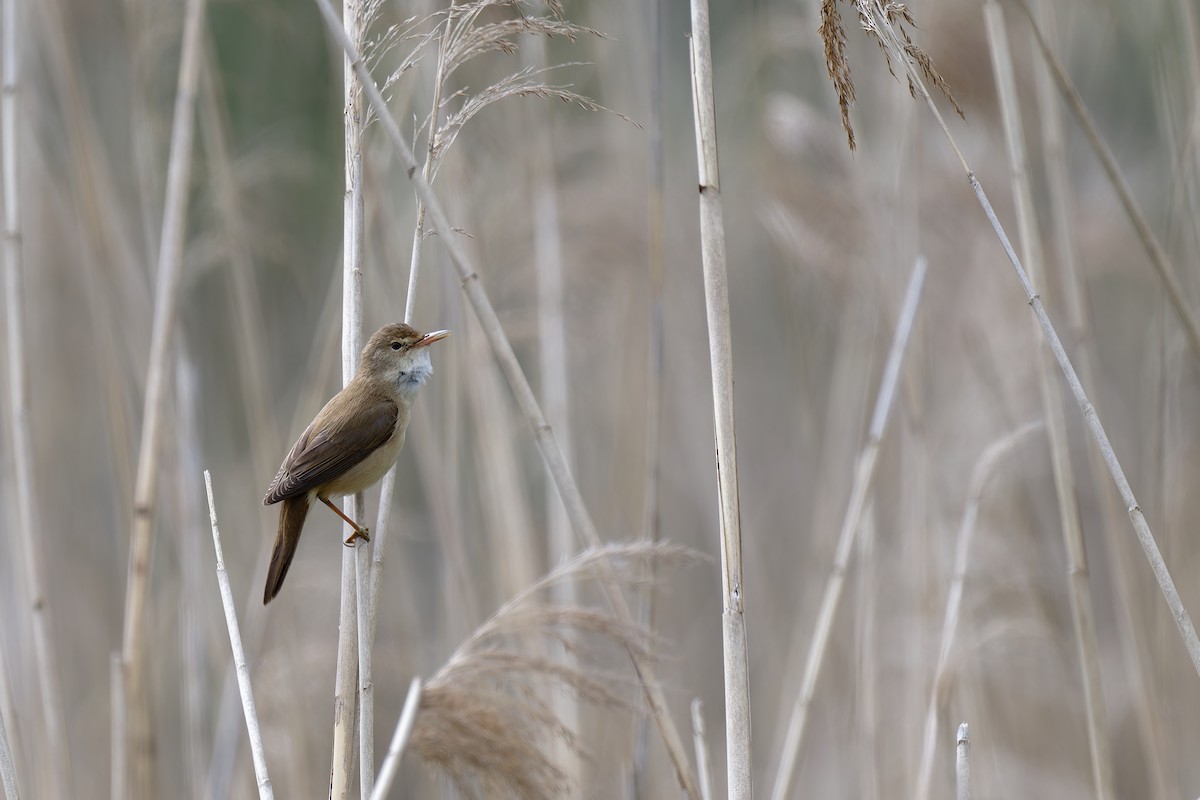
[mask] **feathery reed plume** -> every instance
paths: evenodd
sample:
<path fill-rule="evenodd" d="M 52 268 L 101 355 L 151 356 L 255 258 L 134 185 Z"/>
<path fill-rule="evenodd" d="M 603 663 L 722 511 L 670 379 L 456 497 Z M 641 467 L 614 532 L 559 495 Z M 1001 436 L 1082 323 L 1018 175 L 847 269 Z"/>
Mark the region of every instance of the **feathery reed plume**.
<path fill-rule="evenodd" d="M 615 677 L 585 667 L 586 657 L 568 664 L 543 656 L 535 640 L 558 642 L 576 649 L 581 656 L 599 652 L 605 643 L 646 657 L 651 634 L 645 629 L 601 611 L 539 602 L 538 597 L 560 583 L 602 580 L 631 584 L 639 580 L 647 561 L 683 564 L 695 561 L 698 555 L 678 546 L 637 543 L 620 543 L 587 550 L 544 576 L 507 603 L 473 633 L 425 685 L 411 744 L 423 760 L 445 772 L 466 795 L 534 800 L 570 795 L 572 789 L 565 773 L 548 757 L 549 744 L 557 739 L 582 756 L 583 744 L 554 712 L 552 702 L 538 691 L 549 684 L 577 695 L 583 701 L 602 707 L 634 709 L 615 684 Z"/>
<path fill-rule="evenodd" d="M 833 83 L 837 95 L 842 125 L 847 137 L 850 150 L 856 150 L 856 138 L 849 116 L 849 109 L 855 98 L 855 89 L 846 52 L 847 42 L 845 28 L 837 0 L 822 0 L 819 12 L 820 22 L 819 31 L 823 44 L 827 73 Z M 948 84 L 935 68 L 930 58 L 911 38 L 907 28 L 918 27 L 907 4 L 889 1 L 880 4 L 881 13 L 900 35 L 902 53 L 916 63 L 927 80 L 943 93 L 961 117 L 963 113 L 953 96 Z M 855 6 L 860 26 L 866 35 L 875 41 L 883 55 L 890 73 L 895 76 L 890 50 L 882 37 L 873 17 L 859 0 L 842 0 Z M 919 95 L 912 77 L 906 74 L 909 92 L 915 98 Z"/>

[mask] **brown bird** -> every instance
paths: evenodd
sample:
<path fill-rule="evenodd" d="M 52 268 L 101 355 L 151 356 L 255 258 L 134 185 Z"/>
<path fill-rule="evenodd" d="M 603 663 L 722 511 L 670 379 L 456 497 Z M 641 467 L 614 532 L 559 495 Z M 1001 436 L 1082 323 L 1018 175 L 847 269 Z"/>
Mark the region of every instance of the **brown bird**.
<path fill-rule="evenodd" d="M 394 464 L 403 445 L 411 408 L 420 387 L 433 374 L 427 346 L 450 335 L 446 330 L 423 334 L 405 323 L 389 324 L 376 332 L 363 349 L 358 370 L 350 382 L 324 406 L 288 453 L 264 498 L 264 506 L 281 502 L 279 525 L 264 592 L 264 606 L 278 594 L 296 550 L 305 519 L 314 500 L 322 501 L 355 530 L 345 542 L 350 547 L 359 537 L 369 541 L 369 529 L 356 525 L 330 498 L 361 492 L 378 481 Z"/>

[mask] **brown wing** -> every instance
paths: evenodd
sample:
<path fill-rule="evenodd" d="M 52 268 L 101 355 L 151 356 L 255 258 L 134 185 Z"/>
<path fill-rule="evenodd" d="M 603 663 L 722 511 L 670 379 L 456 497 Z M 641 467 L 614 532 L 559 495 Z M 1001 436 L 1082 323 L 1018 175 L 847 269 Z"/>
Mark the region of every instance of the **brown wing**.
<path fill-rule="evenodd" d="M 264 505 L 270 505 L 286 498 L 303 494 L 342 475 L 360 462 L 392 436 L 398 419 L 398 407 L 393 401 L 384 397 L 373 398 L 371 402 L 357 408 L 352 425 L 339 424 L 338 420 L 345 420 L 348 415 L 335 413 L 340 410 L 340 394 L 319 413 L 288 454 L 264 498 Z"/>

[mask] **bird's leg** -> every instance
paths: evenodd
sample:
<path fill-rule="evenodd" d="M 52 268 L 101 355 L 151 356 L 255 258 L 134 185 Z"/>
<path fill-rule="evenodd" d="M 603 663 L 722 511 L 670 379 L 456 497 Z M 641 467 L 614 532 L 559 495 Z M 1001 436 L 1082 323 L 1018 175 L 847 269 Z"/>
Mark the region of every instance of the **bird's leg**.
<path fill-rule="evenodd" d="M 343 520 L 352 527 L 354 531 L 343 543 L 347 546 L 354 546 L 355 542 L 360 538 L 368 542 L 370 541 L 369 528 L 363 527 L 358 524 L 347 516 L 339 507 L 325 497 L 318 498 Z"/>

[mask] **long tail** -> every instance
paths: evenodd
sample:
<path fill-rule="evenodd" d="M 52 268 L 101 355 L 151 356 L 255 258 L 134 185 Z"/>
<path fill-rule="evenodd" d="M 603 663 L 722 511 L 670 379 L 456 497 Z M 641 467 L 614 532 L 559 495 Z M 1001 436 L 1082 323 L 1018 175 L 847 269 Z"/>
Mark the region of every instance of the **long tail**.
<path fill-rule="evenodd" d="M 267 576 L 263 599 L 264 605 L 268 604 L 279 592 L 285 577 L 295 554 L 306 517 L 313 499 L 306 494 L 282 500 L 278 531 Z"/>

